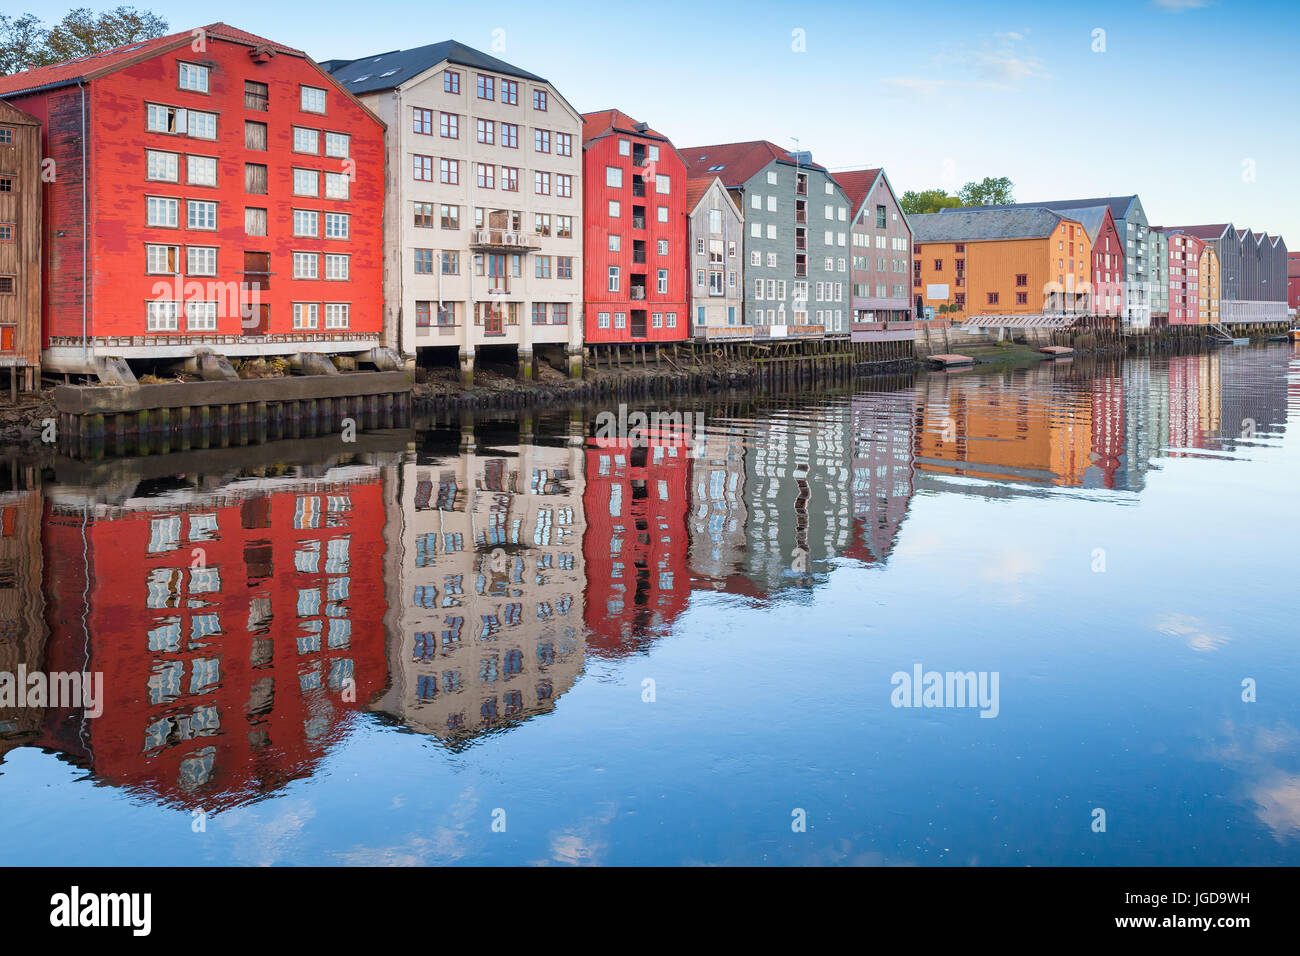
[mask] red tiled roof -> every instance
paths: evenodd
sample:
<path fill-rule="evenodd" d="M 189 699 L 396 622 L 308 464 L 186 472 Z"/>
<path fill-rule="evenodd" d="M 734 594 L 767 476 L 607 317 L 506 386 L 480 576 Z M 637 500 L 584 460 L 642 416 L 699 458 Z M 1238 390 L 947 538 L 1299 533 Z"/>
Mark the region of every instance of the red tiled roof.
<path fill-rule="evenodd" d="M 107 74 L 171 48 L 192 43 L 195 31 L 185 31 L 119 47 L 97 54 L 0 77 L 0 96 L 50 86 L 90 79 Z M 305 57 L 305 53 L 218 22 L 202 28 L 208 36 L 253 46 L 265 45 L 278 52 Z"/>
<path fill-rule="evenodd" d="M 583 113 L 583 142 L 620 130 L 667 141 L 667 137 L 646 125 L 644 129 L 638 130 L 639 122 L 621 111 L 614 109 Z"/>
<path fill-rule="evenodd" d="M 792 151 L 783 149 L 768 141 L 761 140 L 747 142 L 685 148 L 678 150 L 687 164 L 688 176 L 710 176 L 716 174 L 726 187 L 740 187 L 774 159 L 793 162 Z M 809 168 L 823 170 L 821 166 L 815 163 L 804 164 Z"/>
<path fill-rule="evenodd" d="M 693 211 L 700 200 L 710 187 L 717 176 L 706 176 L 708 177 L 691 178 L 686 181 L 686 208 L 688 212 Z"/>
<path fill-rule="evenodd" d="M 853 170 L 833 173 L 833 177 L 841 186 L 850 202 L 851 211 L 854 215 L 859 211 L 868 194 L 874 185 L 882 170 L 878 167 L 869 169 Z"/>

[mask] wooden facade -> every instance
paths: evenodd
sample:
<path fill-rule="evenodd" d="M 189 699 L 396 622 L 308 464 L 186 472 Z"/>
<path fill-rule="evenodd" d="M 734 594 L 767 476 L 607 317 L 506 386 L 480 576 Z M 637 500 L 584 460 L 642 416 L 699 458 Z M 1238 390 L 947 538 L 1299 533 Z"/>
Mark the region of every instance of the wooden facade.
<path fill-rule="evenodd" d="M 0 95 L 42 122 L 44 155 L 53 161 L 57 175 L 44 191 L 43 365 L 67 372 L 94 373 L 98 357 L 151 360 L 186 357 L 203 347 L 232 356 L 364 351 L 378 345 L 382 328 L 382 238 L 385 161 L 383 123 L 302 52 L 218 23 L 103 54 L 0 78 Z"/>
<path fill-rule="evenodd" d="M 8 368 L 11 389 L 36 387 L 39 375 L 41 291 L 41 127 L 38 119 L 0 100 L 0 368 Z"/>

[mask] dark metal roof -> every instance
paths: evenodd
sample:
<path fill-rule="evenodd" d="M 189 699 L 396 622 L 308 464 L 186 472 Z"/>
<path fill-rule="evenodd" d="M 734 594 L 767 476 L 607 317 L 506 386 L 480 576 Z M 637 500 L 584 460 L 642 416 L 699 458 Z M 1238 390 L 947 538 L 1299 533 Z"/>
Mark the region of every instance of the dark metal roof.
<path fill-rule="evenodd" d="M 1048 237 L 1065 216 L 1039 206 L 998 208 L 988 207 L 956 208 L 937 213 L 909 216 L 914 242 L 959 242 L 985 240 L 1036 238 Z"/>
<path fill-rule="evenodd" d="M 351 60 L 331 59 L 320 63 L 344 88 L 355 95 L 393 89 L 443 62 L 539 82 L 547 82 L 544 78 L 528 72 L 457 41 L 450 40 L 411 49 L 391 51 Z"/>

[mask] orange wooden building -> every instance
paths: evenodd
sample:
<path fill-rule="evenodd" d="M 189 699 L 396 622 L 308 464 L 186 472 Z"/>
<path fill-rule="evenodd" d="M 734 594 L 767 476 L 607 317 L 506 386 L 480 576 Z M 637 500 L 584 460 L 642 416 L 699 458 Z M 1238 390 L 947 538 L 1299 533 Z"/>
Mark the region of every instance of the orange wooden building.
<path fill-rule="evenodd" d="M 1081 222 L 1039 207 L 1016 208 L 959 210 L 909 217 L 913 232 L 913 293 L 924 305 L 957 320 L 970 315 L 1002 315 L 1091 311 L 1091 243 Z"/>

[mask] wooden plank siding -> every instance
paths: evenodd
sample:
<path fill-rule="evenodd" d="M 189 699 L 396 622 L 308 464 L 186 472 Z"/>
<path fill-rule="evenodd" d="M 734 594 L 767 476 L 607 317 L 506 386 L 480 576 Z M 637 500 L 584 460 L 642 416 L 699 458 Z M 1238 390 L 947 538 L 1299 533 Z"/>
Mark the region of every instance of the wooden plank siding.
<path fill-rule="evenodd" d="M 38 369 L 40 354 L 41 276 L 41 125 L 38 119 L 0 100 L 0 364 Z M 27 387 L 33 384 L 33 373 L 25 373 Z"/>

